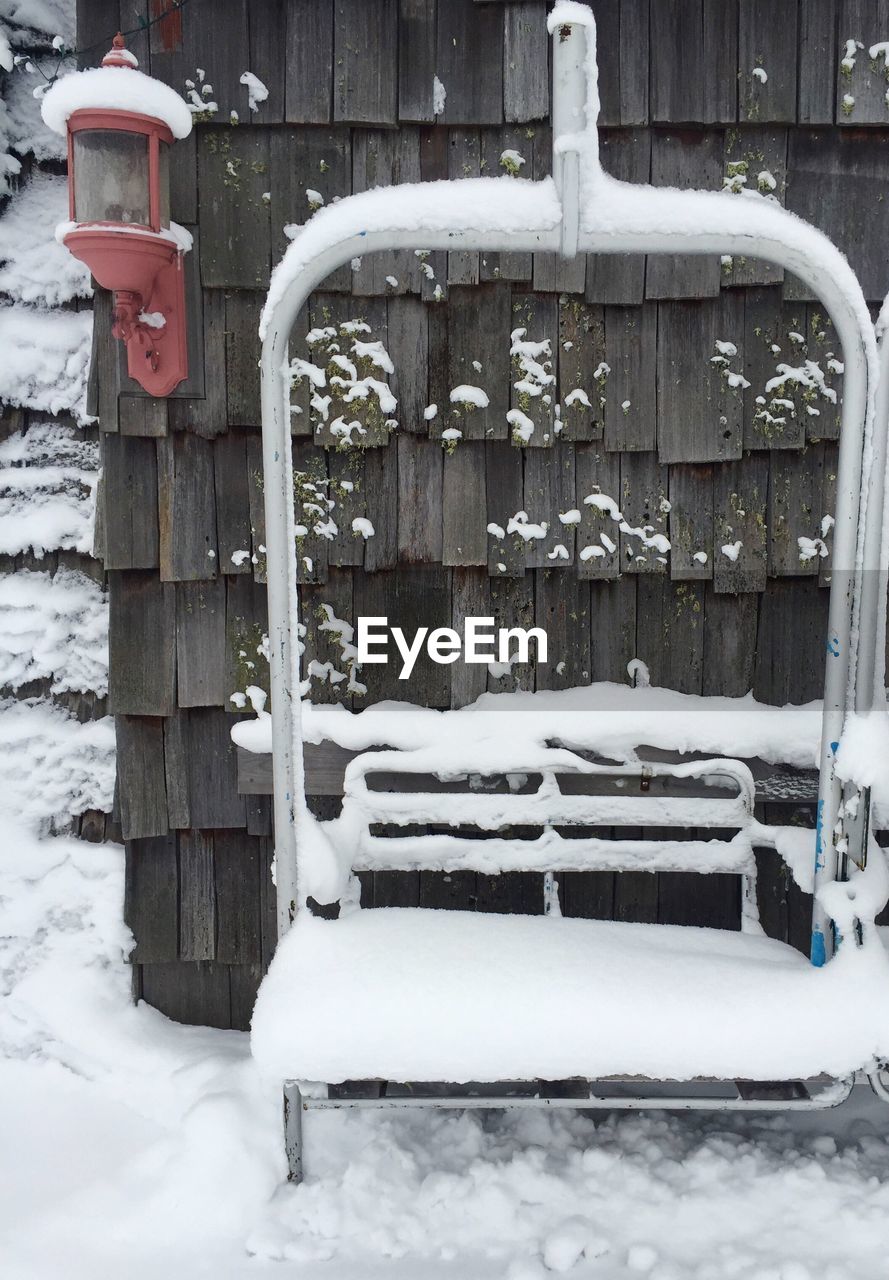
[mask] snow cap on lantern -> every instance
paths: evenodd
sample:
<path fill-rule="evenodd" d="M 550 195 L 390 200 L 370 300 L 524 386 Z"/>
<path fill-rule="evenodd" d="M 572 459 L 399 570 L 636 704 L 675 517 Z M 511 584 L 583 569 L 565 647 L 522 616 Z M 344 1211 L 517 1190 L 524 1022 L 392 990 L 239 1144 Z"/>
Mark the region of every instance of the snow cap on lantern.
<path fill-rule="evenodd" d="M 68 137 L 70 221 L 57 229 L 57 237 L 88 266 L 100 285 L 114 292 L 114 335 L 127 343 L 129 374 L 154 395 L 166 395 L 187 375 L 181 254 L 191 248 L 190 236 L 170 220 L 169 153 L 174 141 L 190 134 L 193 119 L 183 99 L 169 87 L 139 71 L 137 59 L 127 49 L 119 32 L 101 67 L 68 74 L 51 86 L 41 102 L 46 125 Z"/>

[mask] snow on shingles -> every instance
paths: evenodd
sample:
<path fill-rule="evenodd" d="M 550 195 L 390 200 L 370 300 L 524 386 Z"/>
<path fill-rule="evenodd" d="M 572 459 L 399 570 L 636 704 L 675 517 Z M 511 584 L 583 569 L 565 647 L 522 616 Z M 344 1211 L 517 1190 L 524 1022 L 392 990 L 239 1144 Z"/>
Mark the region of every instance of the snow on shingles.
<path fill-rule="evenodd" d="M 92 316 L 90 312 L 45 311 L 13 304 L 0 307 L 0 399 L 8 404 L 54 415 L 70 411 L 82 425 L 90 421 L 86 411 L 86 388 L 91 348 Z"/>
<path fill-rule="evenodd" d="M 92 691 L 103 697 L 107 693 L 108 673 L 108 604 L 106 594 L 96 582 L 81 572 L 62 567 L 54 574 L 24 570 L 0 577 L 0 686 L 16 691 L 23 685 L 36 680 L 51 680 L 51 693 Z"/>
<path fill-rule="evenodd" d="M 61 176 L 37 173 L 31 182 L 11 200 L 0 221 L 0 290 L 17 302 L 54 307 L 73 299 L 92 296 L 89 269 L 54 238 L 55 227 L 68 213 L 67 180 Z"/>
<path fill-rule="evenodd" d="M 69 827 L 72 816 L 92 809 L 111 812 L 115 773 L 115 735 L 113 718 L 107 717 L 81 723 L 61 707 L 43 699 L 9 700 L 0 703 L 0 773 L 3 779 L 3 803 L 5 811 L 14 814 L 31 829 L 41 833 Z"/>
<path fill-rule="evenodd" d="M 73 427 L 50 423 L 34 424 L 27 432 L 18 432 L 0 444 L 0 554 L 15 555 L 29 550 L 39 557 L 49 551 L 72 550 L 90 555 L 93 541 L 93 517 L 98 469 L 98 444 L 82 438 Z"/>

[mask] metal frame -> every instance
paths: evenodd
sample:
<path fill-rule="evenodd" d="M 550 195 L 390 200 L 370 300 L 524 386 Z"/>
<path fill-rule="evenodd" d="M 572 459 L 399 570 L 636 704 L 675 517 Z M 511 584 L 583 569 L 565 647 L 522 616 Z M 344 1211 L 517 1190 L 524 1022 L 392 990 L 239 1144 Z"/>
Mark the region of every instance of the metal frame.
<path fill-rule="evenodd" d="M 284 373 L 291 330 L 310 294 L 333 271 L 355 257 L 388 250 L 543 251 L 571 258 L 577 253 L 670 253 L 751 255 L 791 270 L 815 292 L 832 318 L 844 354 L 845 378 L 838 469 L 821 748 L 815 886 L 842 875 L 845 856 L 863 864 L 866 848 L 864 826 L 846 833 L 850 847 L 840 856 L 842 790 L 833 762 L 847 713 L 873 707 L 880 640 L 885 632 L 885 569 L 880 560 L 889 389 L 882 389 L 880 430 L 873 433 L 868 409 L 874 360 L 873 337 L 860 289 L 838 255 L 832 271 L 801 241 L 799 219 L 776 206 L 771 207 L 768 234 L 761 231 L 756 202 L 737 198 L 732 221 L 740 229 L 727 233 L 720 217 L 702 221 L 701 193 L 671 194 L 674 218 L 667 231 L 661 212 L 663 193 L 649 187 L 632 188 L 634 218 L 616 230 L 606 209 L 583 205 L 582 186 L 586 166 L 594 165 L 596 82 L 593 21 L 580 22 L 575 5 L 571 18 L 553 29 L 553 85 L 554 181 L 562 216 L 555 226 L 506 231 L 367 229 L 359 196 L 345 199 L 337 205 L 341 234 L 298 270 L 267 307 L 261 365 L 264 484 L 268 578 L 276 873 L 279 935 L 288 931 L 299 908 L 297 834 L 305 809 L 298 654 L 294 641 L 298 612 L 289 397 Z M 831 923 L 816 901 L 813 919 L 811 962 L 823 964 L 835 949 Z M 399 189 L 391 189 L 393 227 L 398 225 Z M 458 1105 L 480 1105 L 464 1099 Z"/>

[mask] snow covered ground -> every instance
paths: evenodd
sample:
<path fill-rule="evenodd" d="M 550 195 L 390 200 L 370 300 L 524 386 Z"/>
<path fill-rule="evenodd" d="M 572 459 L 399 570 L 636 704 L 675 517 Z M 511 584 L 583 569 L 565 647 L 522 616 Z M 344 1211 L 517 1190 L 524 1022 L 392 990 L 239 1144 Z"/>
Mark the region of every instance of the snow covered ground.
<path fill-rule="evenodd" d="M 533 1280 L 555 1273 L 608 1280 L 637 1275 L 670 1280 L 885 1280 L 889 1252 L 889 1117 L 864 1090 L 838 1111 L 788 1119 L 629 1115 L 594 1119 L 576 1114 L 423 1113 L 398 1116 L 310 1113 L 307 1184 L 286 1187 L 276 1091 L 263 1088 L 252 1065 L 245 1034 L 175 1026 L 147 1006 L 132 1007 L 124 958 L 129 939 L 122 923 L 123 851 L 60 838 L 39 841 L 7 818 L 0 847 L 0 1250 L 4 1274 L 17 1280 L 102 1280 L 209 1275 L 221 1280 L 262 1275 L 351 1280 L 380 1277 Z"/>

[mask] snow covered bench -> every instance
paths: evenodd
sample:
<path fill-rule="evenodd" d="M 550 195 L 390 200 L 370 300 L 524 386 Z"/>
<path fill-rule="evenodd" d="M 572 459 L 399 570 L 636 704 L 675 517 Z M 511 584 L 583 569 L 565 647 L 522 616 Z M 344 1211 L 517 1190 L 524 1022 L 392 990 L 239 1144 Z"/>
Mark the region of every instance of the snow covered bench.
<path fill-rule="evenodd" d="M 663 1082 L 711 1080 L 706 1106 L 827 1106 L 843 1099 L 852 1084 L 835 1082 L 874 1058 L 885 1013 L 876 1013 L 884 988 L 866 987 L 861 1001 L 851 1003 L 842 963 L 815 970 L 798 951 L 763 936 L 756 914 L 754 842 L 770 836 L 753 818 L 753 780 L 746 766 L 728 759 L 655 766 L 602 764 L 560 748 L 541 749 L 527 770 L 499 773 L 475 771 L 469 744 L 460 767 L 442 768 L 440 752 L 367 752 L 348 765 L 343 816 L 322 825 L 352 870 L 539 871 L 639 870 L 737 874 L 743 880 L 741 932 L 559 918 L 557 884 L 551 881 L 550 914 L 531 916 L 412 909 L 361 909 L 345 901 L 336 919 L 319 918 L 303 907 L 281 943 L 258 999 L 253 1021 L 253 1052 L 264 1072 L 285 1082 L 287 1150 L 293 1179 L 302 1172 L 301 1112 L 311 1107 L 371 1105 L 567 1105 L 584 1107 L 704 1105 L 690 1093 L 663 1097 Z M 589 835 L 589 827 L 636 828 L 673 828 L 657 840 Z M 416 834 L 429 825 L 456 828 L 454 833 Z"/>

